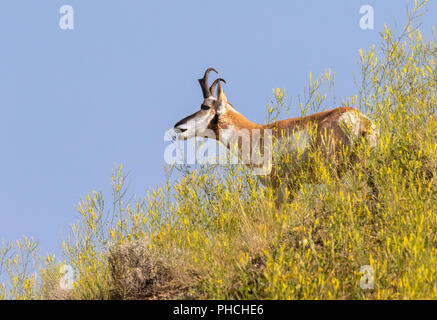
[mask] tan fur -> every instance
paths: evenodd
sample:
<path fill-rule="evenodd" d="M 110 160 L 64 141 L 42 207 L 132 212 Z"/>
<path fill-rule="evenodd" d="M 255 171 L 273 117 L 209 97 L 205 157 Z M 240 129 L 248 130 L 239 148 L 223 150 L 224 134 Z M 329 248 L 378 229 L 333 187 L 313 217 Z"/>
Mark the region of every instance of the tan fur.
<path fill-rule="evenodd" d="M 343 130 L 337 122 L 340 116 L 347 111 L 361 113 L 355 109 L 348 107 L 339 107 L 334 109 L 317 113 L 303 117 L 291 118 L 275 122 L 267 125 L 263 125 L 252 122 L 236 111 L 230 110 L 227 112 L 225 117 L 220 117 L 218 121 L 217 126 L 213 128 L 218 141 L 220 130 L 229 128 L 232 124 L 234 130 L 248 129 L 250 133 L 252 129 L 260 129 L 262 134 L 264 129 L 271 129 L 274 137 L 279 138 L 290 135 L 294 132 L 299 130 L 317 128 L 319 140 L 320 140 L 326 130 L 327 135 L 331 134 L 334 142 L 345 141 L 345 134 Z M 362 117 L 366 124 L 361 127 L 363 127 L 362 134 L 368 134 L 371 122 L 366 118 Z"/>

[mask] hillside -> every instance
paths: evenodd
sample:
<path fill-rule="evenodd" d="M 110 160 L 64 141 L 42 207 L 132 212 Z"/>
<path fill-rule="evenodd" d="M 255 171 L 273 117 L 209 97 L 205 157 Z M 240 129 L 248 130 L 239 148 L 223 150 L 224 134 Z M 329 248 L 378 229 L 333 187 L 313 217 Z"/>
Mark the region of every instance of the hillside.
<path fill-rule="evenodd" d="M 403 31 L 397 35 L 388 25 L 381 33 L 381 46 L 360 51 L 361 73 L 356 95 L 344 100 L 343 104 L 363 111 L 376 125 L 380 133 L 376 148 L 371 148 L 361 139 L 354 148 L 354 161 L 342 162 L 345 174 L 337 175 L 338 164 L 327 161 L 317 149 L 311 153 L 311 167 L 292 168 L 292 174 L 278 173 L 281 183 L 291 186 L 279 206 L 277 202 L 278 187 L 264 185 L 243 166 L 166 166 L 168 181 L 150 192 L 142 199 L 130 198 L 121 165 L 112 176 L 113 198 L 105 201 L 101 193 L 93 192 L 77 205 L 79 219 L 72 227 L 71 237 L 62 242 L 65 257 L 38 257 L 35 239 L 26 239 L 0 247 L 0 273 L 9 280 L 0 286 L 0 298 L 27 299 L 345 299 L 437 299 L 437 45 L 435 39 L 425 40 L 418 26 L 424 3 L 419 3 L 409 14 L 409 19 Z M 302 103 L 296 107 L 306 114 L 334 107 L 329 104 L 329 89 L 333 82 L 333 74 L 330 70 L 317 77 L 311 77 Z M 268 122 L 281 118 L 289 100 L 284 89 L 275 89 L 272 102 L 268 107 Z M 74 272 L 71 283 L 65 282 L 67 272 L 62 267 L 69 264 Z M 289 165 L 284 158 L 283 169 Z"/>

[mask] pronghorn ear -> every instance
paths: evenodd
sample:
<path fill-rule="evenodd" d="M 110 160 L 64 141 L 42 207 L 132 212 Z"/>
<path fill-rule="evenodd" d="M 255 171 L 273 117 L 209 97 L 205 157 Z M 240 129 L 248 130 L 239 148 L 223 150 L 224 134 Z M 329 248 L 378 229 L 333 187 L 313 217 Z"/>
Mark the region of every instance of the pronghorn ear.
<path fill-rule="evenodd" d="M 227 102 L 227 98 L 221 86 L 220 82 L 218 83 L 217 102 L 217 111 L 220 115 L 220 113 L 224 113 L 226 106 Z"/>

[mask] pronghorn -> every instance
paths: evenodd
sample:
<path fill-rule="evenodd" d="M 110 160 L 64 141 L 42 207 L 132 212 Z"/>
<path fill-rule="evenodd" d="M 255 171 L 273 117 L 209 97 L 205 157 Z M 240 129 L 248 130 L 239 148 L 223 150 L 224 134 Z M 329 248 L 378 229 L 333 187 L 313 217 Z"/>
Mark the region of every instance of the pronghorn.
<path fill-rule="evenodd" d="M 272 130 L 273 136 L 281 142 L 282 148 L 273 148 L 273 153 L 282 151 L 285 144 L 285 152 L 295 152 L 297 148 L 304 154 L 311 146 L 324 144 L 328 140 L 331 150 L 339 151 L 342 144 L 351 147 L 358 137 L 364 137 L 371 147 L 376 146 L 377 131 L 374 125 L 362 112 L 350 107 L 339 107 L 331 110 L 325 111 L 302 117 L 282 120 L 266 125 L 258 124 L 250 121 L 237 111 L 235 107 L 228 101 L 221 84 L 225 80 L 217 78 L 209 88 L 208 83 L 208 76 L 211 71 L 218 73 L 214 68 L 208 68 L 199 82 L 203 93 L 203 101 L 200 110 L 177 122 L 174 127 L 178 139 L 185 140 L 197 136 L 202 137 L 206 136 L 211 137 L 208 133 L 212 131 L 217 140 L 229 148 L 230 142 L 237 137 L 239 152 L 242 148 L 241 142 L 238 138 L 238 132 L 246 129 L 250 136 L 255 130 L 262 133 L 267 129 Z M 315 139 L 311 138 L 310 130 L 315 129 Z M 217 87 L 217 97 L 213 96 Z M 327 135 L 331 138 L 326 139 Z"/>

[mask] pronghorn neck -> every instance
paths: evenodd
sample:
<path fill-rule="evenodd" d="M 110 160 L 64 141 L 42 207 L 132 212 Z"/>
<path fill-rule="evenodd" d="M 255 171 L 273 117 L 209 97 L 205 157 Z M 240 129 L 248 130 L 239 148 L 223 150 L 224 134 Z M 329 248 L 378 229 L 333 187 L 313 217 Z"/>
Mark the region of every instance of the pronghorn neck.
<path fill-rule="evenodd" d="M 248 133 L 251 138 L 252 136 L 253 130 L 263 130 L 265 126 L 260 124 L 255 123 L 249 120 L 237 111 L 235 109 L 232 105 L 228 105 L 226 114 L 218 119 L 216 137 L 217 135 L 218 140 L 226 146 L 229 146 L 230 141 L 235 141 L 236 137 L 243 131 Z"/>

